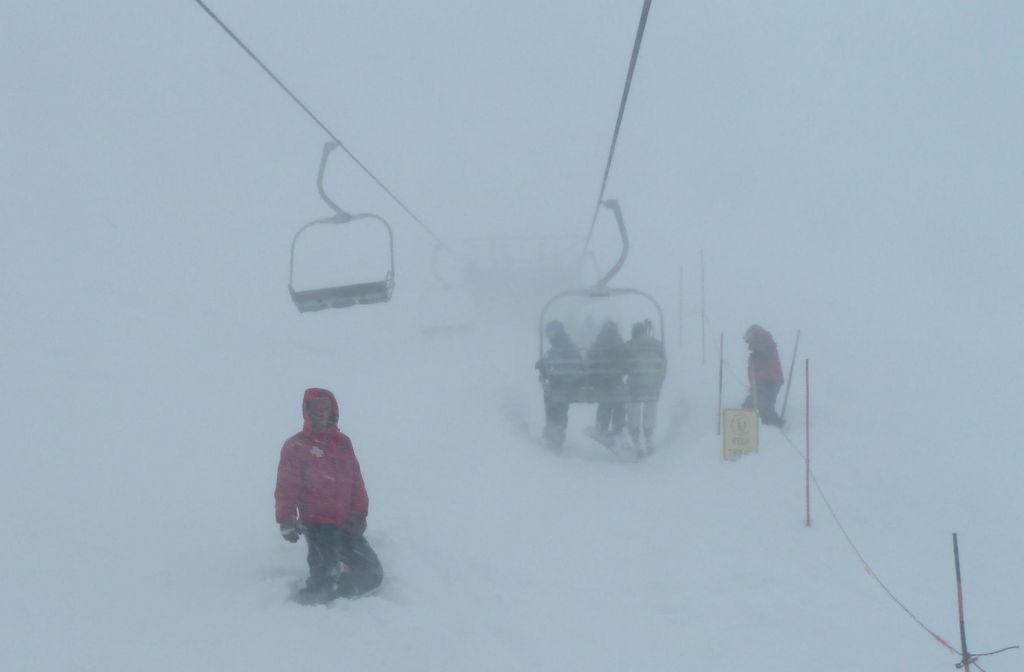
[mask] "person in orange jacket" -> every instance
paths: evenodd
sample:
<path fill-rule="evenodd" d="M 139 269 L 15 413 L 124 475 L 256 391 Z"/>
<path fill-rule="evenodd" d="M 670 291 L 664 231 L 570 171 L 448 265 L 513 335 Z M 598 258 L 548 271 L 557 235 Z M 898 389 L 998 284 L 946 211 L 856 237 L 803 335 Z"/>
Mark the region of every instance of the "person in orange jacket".
<path fill-rule="evenodd" d="M 338 597 L 355 597 L 378 587 L 383 579 L 383 571 L 378 558 L 364 536 L 369 500 L 351 440 L 338 429 L 339 410 L 336 399 L 330 391 L 322 388 L 310 388 L 305 391 L 302 404 L 304 428 L 285 442 L 281 450 L 275 491 L 276 519 L 284 540 L 294 543 L 304 534 L 308 545 L 309 578 L 297 597 L 303 603 L 325 602 Z"/>
<path fill-rule="evenodd" d="M 770 332 L 756 324 L 749 327 L 743 335 L 750 351 L 748 362 L 748 375 L 751 391 L 741 406 L 748 409 L 756 407 L 764 424 L 783 427 L 786 422 L 775 412 L 775 405 L 778 394 L 784 382 L 784 377 L 777 346 Z"/>

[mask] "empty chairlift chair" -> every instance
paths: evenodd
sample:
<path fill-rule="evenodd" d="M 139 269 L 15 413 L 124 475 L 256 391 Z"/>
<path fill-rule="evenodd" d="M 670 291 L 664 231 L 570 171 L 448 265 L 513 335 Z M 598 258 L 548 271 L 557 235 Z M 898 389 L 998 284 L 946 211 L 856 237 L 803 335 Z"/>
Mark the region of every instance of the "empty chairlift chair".
<path fill-rule="evenodd" d="M 355 305 L 364 305 L 388 302 L 392 297 L 394 286 L 394 243 L 392 228 L 383 218 L 371 213 L 353 214 L 345 212 L 326 195 L 323 185 L 324 171 L 329 154 L 337 145 L 328 142 L 324 148 L 318 175 L 318 189 L 321 196 L 335 214 L 309 222 L 300 229 L 293 238 L 291 249 L 289 279 L 289 289 L 292 300 L 300 312 L 311 312 L 331 308 L 343 308 Z M 388 236 L 388 266 L 383 280 L 298 290 L 294 288 L 296 242 L 312 227 L 327 225 L 343 225 L 358 220 L 374 220 L 386 229 Z"/>

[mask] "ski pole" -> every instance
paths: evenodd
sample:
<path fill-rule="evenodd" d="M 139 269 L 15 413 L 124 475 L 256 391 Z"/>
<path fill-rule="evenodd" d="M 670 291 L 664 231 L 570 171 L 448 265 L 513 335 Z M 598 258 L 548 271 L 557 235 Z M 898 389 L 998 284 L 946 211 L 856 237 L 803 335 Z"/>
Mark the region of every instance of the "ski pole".
<path fill-rule="evenodd" d="M 782 407 L 780 417 L 784 419 L 788 400 L 791 379 L 792 379 L 794 365 L 798 349 L 800 337 L 800 330 L 798 330 L 790 367 L 789 368 L 789 374 L 786 380 L 786 388 Z"/>

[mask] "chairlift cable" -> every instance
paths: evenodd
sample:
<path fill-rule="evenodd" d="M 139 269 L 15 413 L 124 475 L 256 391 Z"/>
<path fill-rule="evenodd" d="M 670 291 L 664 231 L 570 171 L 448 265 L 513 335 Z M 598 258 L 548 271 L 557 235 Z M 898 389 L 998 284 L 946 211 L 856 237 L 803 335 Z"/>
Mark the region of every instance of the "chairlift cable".
<path fill-rule="evenodd" d="M 280 88 L 321 128 L 352 160 L 360 168 L 432 238 L 440 246 L 447 248 L 439 237 L 363 163 L 349 150 L 349 149 L 258 57 L 202 0 L 194 0 L 240 47 L 241 47 Z"/>
<path fill-rule="evenodd" d="M 628 71 L 620 104 L 602 181 L 599 195 L 596 202 L 592 219 L 584 247 L 584 253 L 588 249 L 594 230 L 597 218 L 602 204 L 617 141 L 621 126 L 635 68 L 652 0 L 645 0 L 636 34 Z"/>

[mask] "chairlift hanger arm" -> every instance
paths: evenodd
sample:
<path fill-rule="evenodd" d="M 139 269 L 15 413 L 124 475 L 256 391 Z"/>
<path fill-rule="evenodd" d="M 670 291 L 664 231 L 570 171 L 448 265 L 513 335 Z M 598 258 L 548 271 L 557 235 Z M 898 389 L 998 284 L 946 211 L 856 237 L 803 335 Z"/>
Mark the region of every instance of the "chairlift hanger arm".
<path fill-rule="evenodd" d="M 323 182 L 327 163 L 330 153 L 338 147 L 338 143 L 332 142 L 328 142 L 324 144 L 321 160 L 318 170 L 317 185 L 320 196 L 335 213 L 339 223 L 345 223 L 351 219 L 350 215 L 341 209 L 326 193 Z"/>
<path fill-rule="evenodd" d="M 621 236 L 622 246 L 619 259 L 616 263 L 595 285 L 604 287 L 623 266 L 629 251 L 629 239 L 620 205 L 616 199 L 607 199 L 601 203 L 611 210 L 616 218 L 617 226 Z"/>
<path fill-rule="evenodd" d="M 635 69 L 651 5 L 651 0 L 644 0 L 642 11 L 636 33 L 632 52 L 622 95 L 620 101 L 619 110 L 612 137 L 601 186 L 584 246 L 584 252 L 588 249 L 594 230 L 597 218 L 604 196 L 618 138 L 621 127 Z"/>

